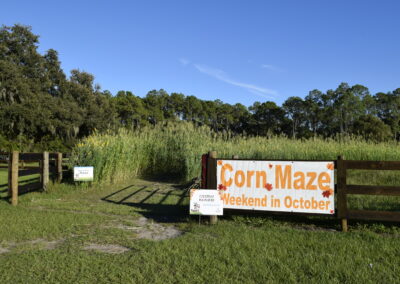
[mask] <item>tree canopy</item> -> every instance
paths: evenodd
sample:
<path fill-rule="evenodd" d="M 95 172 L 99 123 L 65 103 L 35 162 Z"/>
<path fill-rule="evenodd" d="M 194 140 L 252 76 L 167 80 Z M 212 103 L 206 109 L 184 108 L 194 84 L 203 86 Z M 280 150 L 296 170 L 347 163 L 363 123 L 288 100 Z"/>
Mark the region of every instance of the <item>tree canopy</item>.
<path fill-rule="evenodd" d="M 217 100 L 211 101 L 198 99 L 196 96 L 177 93 L 168 94 L 164 89 L 152 90 L 143 98 L 122 90 L 113 96 L 108 90 L 101 90 L 100 85 L 96 84 L 94 75 L 78 69 L 71 70 L 69 77 L 64 73 L 56 50 L 50 49 L 42 55 L 38 52 L 39 36 L 32 33 L 31 27 L 19 25 L 1 27 L 0 32 L 0 147 L 4 151 L 11 148 L 32 149 L 36 147 L 62 150 L 73 145 L 75 141 L 96 131 L 114 130 L 120 127 L 131 129 L 139 129 L 147 125 L 180 121 L 189 121 L 197 125 L 208 125 L 212 130 L 251 135 L 284 135 L 296 138 L 309 138 L 314 136 L 333 137 L 339 135 L 360 135 L 368 139 L 379 141 L 391 139 L 400 140 L 400 88 L 391 92 L 371 94 L 366 86 L 358 85 L 351 86 L 342 82 L 337 88 L 325 91 L 312 90 L 304 98 L 300 96 L 290 97 L 280 106 L 271 101 L 257 102 L 248 107 L 238 103 L 233 105 Z"/>

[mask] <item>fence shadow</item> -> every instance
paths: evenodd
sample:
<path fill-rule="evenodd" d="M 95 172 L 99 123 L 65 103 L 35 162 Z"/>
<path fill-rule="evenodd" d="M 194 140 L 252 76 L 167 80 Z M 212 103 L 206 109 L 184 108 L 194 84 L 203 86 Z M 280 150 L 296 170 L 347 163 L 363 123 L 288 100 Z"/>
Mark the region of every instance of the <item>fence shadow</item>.
<path fill-rule="evenodd" d="M 183 204 L 183 202 L 187 196 L 187 191 L 185 190 L 177 191 L 176 189 L 172 189 L 166 192 L 162 192 L 160 187 L 152 189 L 147 186 L 143 186 L 130 191 L 134 185 L 130 185 L 101 198 L 103 201 L 119 205 L 130 206 L 139 209 L 140 213 L 147 218 L 150 218 L 158 222 L 169 223 L 174 223 L 187 221 L 188 215 L 188 206 Z M 171 197 L 177 198 L 177 202 L 166 204 L 167 199 Z M 157 196 L 162 198 L 156 202 L 152 202 L 150 198 Z M 119 197 L 119 195 L 123 195 L 123 197 Z"/>

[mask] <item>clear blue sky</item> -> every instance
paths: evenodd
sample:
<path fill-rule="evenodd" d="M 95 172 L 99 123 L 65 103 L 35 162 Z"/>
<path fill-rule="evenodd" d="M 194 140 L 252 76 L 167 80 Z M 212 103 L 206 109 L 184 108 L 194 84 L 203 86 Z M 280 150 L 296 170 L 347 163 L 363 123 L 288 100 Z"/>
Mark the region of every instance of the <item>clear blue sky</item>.
<path fill-rule="evenodd" d="M 94 74 L 102 89 L 108 89 L 114 94 L 119 90 L 130 90 L 142 97 L 150 90 L 163 88 L 168 92 L 179 92 L 209 100 L 220 99 L 229 103 L 239 102 L 248 106 L 257 101 L 271 100 L 280 104 L 289 96 L 305 96 L 312 89 L 325 90 L 335 88 L 340 82 L 357 83 L 367 86 L 373 94 L 379 91 L 388 92 L 400 87 L 400 1 L 326 1 L 322 0 L 316 1 L 232 1 L 83 1 L 14 1 L 3 2 L 0 11 L 0 24 L 11 25 L 18 23 L 32 26 L 33 32 L 40 35 L 40 53 L 51 48 L 58 50 L 64 71 L 68 74 L 71 69 L 78 68 Z"/>

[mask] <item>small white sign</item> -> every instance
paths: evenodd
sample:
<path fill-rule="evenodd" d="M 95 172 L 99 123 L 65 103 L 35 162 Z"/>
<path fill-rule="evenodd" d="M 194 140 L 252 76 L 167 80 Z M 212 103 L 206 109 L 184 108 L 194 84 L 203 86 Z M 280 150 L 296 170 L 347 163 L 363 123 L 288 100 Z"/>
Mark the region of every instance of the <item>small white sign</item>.
<path fill-rule="evenodd" d="M 93 169 L 95 169 L 91 166 L 86 166 L 88 167 L 74 167 L 74 181 L 93 181 Z"/>
<path fill-rule="evenodd" d="M 195 215 L 223 215 L 223 202 L 219 193 L 217 190 L 201 189 L 192 189 L 190 192 L 190 214 Z"/>

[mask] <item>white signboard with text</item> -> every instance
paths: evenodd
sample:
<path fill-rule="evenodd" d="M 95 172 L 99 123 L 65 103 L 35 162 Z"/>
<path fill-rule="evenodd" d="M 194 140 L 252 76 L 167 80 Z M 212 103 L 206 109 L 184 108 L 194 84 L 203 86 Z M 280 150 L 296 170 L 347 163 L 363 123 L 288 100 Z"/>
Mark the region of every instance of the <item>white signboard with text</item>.
<path fill-rule="evenodd" d="M 93 176 L 94 168 L 91 166 L 88 166 L 84 167 L 74 167 L 74 181 L 93 181 L 94 175 Z"/>
<path fill-rule="evenodd" d="M 290 212 L 328 214 L 335 214 L 334 193 L 334 162 L 292 161 L 260 161 L 238 160 L 217 160 L 217 186 L 224 204 L 224 208 Z"/>
<path fill-rule="evenodd" d="M 201 189 L 192 189 L 190 192 L 190 214 L 195 215 L 223 215 L 223 203 L 220 195 L 217 190 Z"/>

